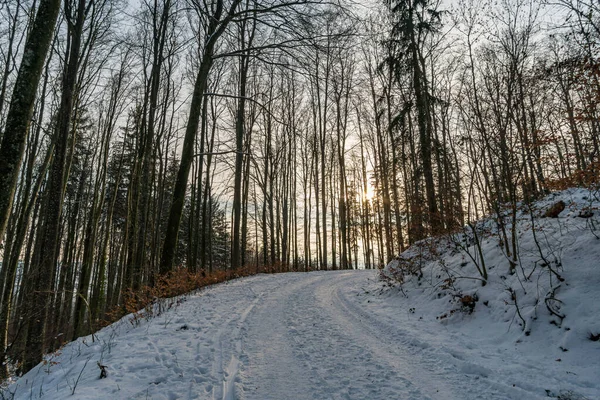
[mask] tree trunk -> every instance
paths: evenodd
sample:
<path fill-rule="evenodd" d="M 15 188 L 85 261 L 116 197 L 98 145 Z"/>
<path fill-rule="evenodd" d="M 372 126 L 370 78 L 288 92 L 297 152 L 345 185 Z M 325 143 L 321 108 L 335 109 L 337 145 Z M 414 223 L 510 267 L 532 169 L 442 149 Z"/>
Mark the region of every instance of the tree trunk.
<path fill-rule="evenodd" d="M 60 0 L 40 0 L 38 11 L 32 28 L 26 41 L 23 52 L 23 56 L 13 91 L 11 102 L 6 118 L 5 130 L 0 147 L 0 199 L 0 243 L 2 243 L 11 208 L 18 179 L 19 171 L 27 137 L 35 99 L 44 64 L 53 35 L 60 7 Z"/>

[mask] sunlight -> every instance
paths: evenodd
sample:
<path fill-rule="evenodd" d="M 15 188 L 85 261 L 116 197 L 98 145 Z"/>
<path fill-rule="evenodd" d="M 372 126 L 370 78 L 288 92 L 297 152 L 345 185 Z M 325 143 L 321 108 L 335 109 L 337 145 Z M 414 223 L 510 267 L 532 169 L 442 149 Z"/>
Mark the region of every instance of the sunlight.
<path fill-rule="evenodd" d="M 375 191 L 373 187 L 369 184 L 367 187 L 367 190 L 365 194 L 364 193 L 364 198 L 369 201 L 372 201 L 375 197 Z"/>
<path fill-rule="evenodd" d="M 362 201 L 360 200 L 372 202 L 375 197 L 375 191 L 373 187 L 369 184 L 367 188 L 366 192 L 362 192 L 355 197 L 357 197 L 357 201 Z"/>

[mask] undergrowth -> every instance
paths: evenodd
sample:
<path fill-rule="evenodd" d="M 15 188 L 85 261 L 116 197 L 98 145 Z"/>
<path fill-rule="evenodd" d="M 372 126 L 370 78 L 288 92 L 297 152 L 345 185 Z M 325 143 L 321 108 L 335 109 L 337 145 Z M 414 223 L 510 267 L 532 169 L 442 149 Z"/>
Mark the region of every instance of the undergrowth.
<path fill-rule="evenodd" d="M 560 328 L 565 317 L 561 289 L 569 284 L 564 279 L 563 253 L 571 244 L 572 238 L 590 233 L 599 238 L 597 222 L 600 187 L 597 180 L 600 169 L 600 163 L 564 182 L 553 182 L 555 187 L 584 181 L 586 193 L 575 203 L 568 191 L 562 194 L 554 193 L 538 201 L 531 203 L 521 202 L 512 207 L 507 206 L 494 216 L 465 226 L 443 236 L 427 238 L 414 244 L 406 251 L 397 257 L 380 273 L 380 277 L 386 286 L 395 286 L 406 296 L 411 289 L 417 289 L 448 300 L 450 309 L 438 316 L 441 321 L 456 313 L 469 314 L 475 310 L 479 298 L 478 294 L 485 293 L 481 302 L 487 308 L 491 307 L 489 300 L 495 296 L 501 301 L 498 305 L 504 310 L 504 319 L 519 326 L 525 335 L 529 335 L 533 323 L 540 315 L 540 309 L 545 310 L 546 320 Z M 558 206 L 561 208 L 549 218 L 548 211 Z"/>
<path fill-rule="evenodd" d="M 131 314 L 129 321 L 132 325 L 137 326 L 141 320 L 148 320 L 165 312 L 185 301 L 185 295 L 207 286 L 261 273 L 269 273 L 292 272 L 292 270 L 286 270 L 279 265 L 258 268 L 245 267 L 232 270 L 219 270 L 208 274 L 204 271 L 193 272 L 186 268 L 176 268 L 168 274 L 157 279 L 154 285 L 146 285 L 135 291 L 129 288 L 124 291 L 122 303 L 106 313 L 106 318 L 100 322 L 98 329 L 107 326 L 117 321 L 126 315 Z"/>

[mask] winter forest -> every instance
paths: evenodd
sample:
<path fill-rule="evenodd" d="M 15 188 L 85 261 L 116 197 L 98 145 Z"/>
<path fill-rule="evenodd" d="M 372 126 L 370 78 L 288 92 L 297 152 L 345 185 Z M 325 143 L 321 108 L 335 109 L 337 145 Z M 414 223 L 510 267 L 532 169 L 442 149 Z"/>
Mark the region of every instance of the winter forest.
<path fill-rule="evenodd" d="M 9 375 L 9 365 L 24 373 L 40 361 L 43 354 L 103 326 L 155 296 L 173 295 L 203 284 L 252 273 L 381 267 L 411 244 L 434 234 L 449 232 L 523 201 L 584 181 L 600 169 L 600 64 L 597 54 L 600 41 L 600 6 L 592 0 L 408 0 L 351 2 L 344 0 L 1 0 L 0 9 L 0 377 Z M 517 243 L 505 240 L 505 253 L 515 255 Z"/>

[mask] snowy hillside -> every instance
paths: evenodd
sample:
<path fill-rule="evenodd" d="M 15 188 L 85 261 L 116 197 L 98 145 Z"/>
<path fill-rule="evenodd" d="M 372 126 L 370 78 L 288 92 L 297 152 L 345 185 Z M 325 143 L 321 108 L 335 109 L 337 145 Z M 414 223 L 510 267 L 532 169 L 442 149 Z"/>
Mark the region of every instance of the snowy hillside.
<path fill-rule="evenodd" d="M 0 397 L 20 399 L 241 399 L 268 400 L 332 399 L 407 400 L 529 399 L 600 400 L 600 215 L 598 194 L 576 189 L 552 196 L 519 214 L 517 227 L 519 255 L 513 274 L 497 233 L 497 224 L 489 219 L 466 231 L 443 239 L 425 241 L 405 252 L 382 272 L 385 277 L 383 285 L 378 271 L 345 271 L 260 275 L 216 285 L 183 297 L 155 304 L 152 317 L 144 312 L 128 316 L 94 335 L 71 342 L 3 391 Z M 557 218 L 538 218 L 561 199 L 566 207 Z M 487 284 L 482 287 L 481 272 L 484 264 L 488 272 Z M 482 253 L 475 250 L 479 241 Z"/>
<path fill-rule="evenodd" d="M 488 376 L 500 373 L 508 377 L 515 386 L 560 399 L 600 399 L 600 249 L 600 192 L 581 189 L 572 189 L 553 194 L 529 207 L 520 204 L 514 232 L 518 255 L 513 271 L 497 219 L 486 219 L 453 235 L 423 241 L 412 247 L 388 265 L 382 273 L 384 280 L 400 290 L 400 296 L 387 292 L 389 307 L 409 312 L 414 319 L 438 322 L 440 329 L 424 329 L 420 341 L 439 343 L 451 357 L 464 361 L 465 373 Z M 512 218 L 508 212 L 504 219 L 508 248 L 512 250 Z M 565 208 L 556 218 L 546 217 L 547 210 L 558 212 L 563 201 Z M 483 287 L 484 266 L 488 275 L 487 283 Z M 483 367 L 470 367 L 472 363 Z"/>

